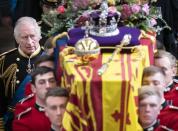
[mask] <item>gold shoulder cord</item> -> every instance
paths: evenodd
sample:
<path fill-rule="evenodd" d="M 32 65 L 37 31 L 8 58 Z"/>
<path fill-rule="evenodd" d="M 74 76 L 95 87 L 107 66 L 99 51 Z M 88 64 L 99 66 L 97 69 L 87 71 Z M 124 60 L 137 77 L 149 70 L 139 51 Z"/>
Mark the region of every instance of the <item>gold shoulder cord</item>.
<path fill-rule="evenodd" d="M 11 88 L 11 96 L 12 98 L 15 92 L 16 80 L 16 76 L 17 64 L 11 64 L 4 72 L 4 64 L 5 56 L 2 56 L 0 59 L 0 78 L 3 79 L 3 82 L 5 86 L 5 96 L 9 96 L 8 95 L 9 88 Z"/>
<path fill-rule="evenodd" d="M 4 129 L 3 118 L 0 118 L 0 131 L 4 131 Z"/>

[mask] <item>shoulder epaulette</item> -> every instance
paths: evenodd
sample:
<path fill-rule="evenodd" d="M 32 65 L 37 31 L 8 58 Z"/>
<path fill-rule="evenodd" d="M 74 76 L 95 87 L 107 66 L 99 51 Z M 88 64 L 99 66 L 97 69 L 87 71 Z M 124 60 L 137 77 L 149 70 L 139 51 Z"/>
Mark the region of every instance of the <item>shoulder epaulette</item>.
<path fill-rule="evenodd" d="M 17 120 L 20 120 L 21 116 L 22 116 L 31 111 L 32 109 L 32 107 L 30 107 L 28 108 L 22 112 L 20 113 L 16 116 Z"/>
<path fill-rule="evenodd" d="M 167 131 L 174 131 L 174 130 L 167 127 L 163 125 L 160 125 L 161 128 Z"/>
<path fill-rule="evenodd" d="M 178 107 L 177 106 L 169 105 L 170 110 L 171 109 L 178 110 Z"/>
<path fill-rule="evenodd" d="M 33 98 L 34 94 L 33 93 L 29 95 L 19 101 L 20 105 L 21 104 L 30 99 Z"/>
<path fill-rule="evenodd" d="M 0 53 L 0 57 L 7 54 L 16 50 L 18 49 L 16 48 L 14 48 L 12 49 L 1 54 Z"/>

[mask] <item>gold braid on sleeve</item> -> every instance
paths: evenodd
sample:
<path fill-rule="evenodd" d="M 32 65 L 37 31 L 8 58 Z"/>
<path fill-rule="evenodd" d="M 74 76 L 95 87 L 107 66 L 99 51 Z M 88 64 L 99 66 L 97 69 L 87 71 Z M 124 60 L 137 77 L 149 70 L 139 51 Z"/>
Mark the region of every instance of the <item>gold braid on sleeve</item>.
<path fill-rule="evenodd" d="M 4 131 L 4 129 L 3 118 L 0 118 L 0 131 Z"/>
<path fill-rule="evenodd" d="M 9 88 L 11 88 L 11 96 L 9 97 L 13 97 L 13 96 L 15 92 L 16 80 L 16 76 L 17 64 L 13 63 L 15 64 L 12 64 L 4 70 L 4 66 L 5 56 L 2 56 L 0 59 L 0 79 L 4 80 L 3 81 L 4 86 L 5 84 L 5 96 L 8 96 Z"/>

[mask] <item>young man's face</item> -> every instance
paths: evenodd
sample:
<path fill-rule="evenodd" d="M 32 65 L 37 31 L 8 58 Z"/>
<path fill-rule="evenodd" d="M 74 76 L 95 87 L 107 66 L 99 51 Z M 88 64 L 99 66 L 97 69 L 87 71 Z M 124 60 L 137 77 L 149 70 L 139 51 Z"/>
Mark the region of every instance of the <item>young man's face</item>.
<path fill-rule="evenodd" d="M 139 116 L 139 120 L 142 127 L 147 127 L 151 125 L 157 118 L 158 114 L 159 114 L 161 105 L 158 96 L 157 96 L 151 95 L 153 96 L 148 96 L 139 102 L 139 108 L 138 112 Z"/>
<path fill-rule="evenodd" d="M 40 74 L 36 76 L 35 81 L 35 85 L 32 84 L 32 86 L 33 92 L 37 95 L 35 96 L 41 100 L 44 100 L 46 93 L 48 88 L 52 88 L 57 86 L 57 83 L 54 75 L 53 72 L 49 72 L 41 75 Z"/>
<path fill-rule="evenodd" d="M 145 75 L 142 79 L 142 85 L 147 85 L 156 87 L 163 91 L 164 91 L 165 85 L 166 87 L 165 76 L 163 74 L 159 73 L 155 73 L 154 75 L 146 76 Z"/>
<path fill-rule="evenodd" d="M 172 83 L 173 77 L 174 76 L 176 75 L 175 68 L 171 66 L 171 64 L 169 60 L 169 59 L 170 58 L 165 57 L 161 58 L 155 59 L 155 64 L 154 62 L 155 66 L 159 66 L 158 67 L 162 68 L 166 75 L 166 82 L 168 85 L 171 81 Z"/>
<path fill-rule="evenodd" d="M 46 115 L 50 120 L 53 126 L 58 127 L 60 127 L 62 123 L 63 116 L 65 111 L 68 99 L 67 97 L 59 97 L 49 96 L 46 100 L 46 105 L 45 109 Z"/>

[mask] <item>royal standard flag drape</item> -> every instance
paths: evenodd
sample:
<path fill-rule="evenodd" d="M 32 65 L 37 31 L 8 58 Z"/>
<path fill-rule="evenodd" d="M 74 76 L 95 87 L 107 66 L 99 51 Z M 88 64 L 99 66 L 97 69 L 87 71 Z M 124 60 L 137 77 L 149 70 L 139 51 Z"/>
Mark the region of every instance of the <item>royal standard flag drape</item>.
<path fill-rule="evenodd" d="M 128 53 L 123 53 L 115 55 L 112 62 L 110 62 L 108 68 L 105 73 L 101 77 L 97 73 L 98 69 L 103 65 L 111 55 L 111 53 L 103 53 L 96 59 L 92 61 L 88 64 L 81 64 L 80 59 L 74 54 L 69 54 L 61 55 L 61 65 L 63 69 L 63 86 L 69 89 L 71 93 L 69 102 L 67 106 L 66 111 L 64 115 L 63 124 L 64 130 L 71 131 L 130 131 L 137 131 L 141 129 L 138 123 L 137 108 L 137 90 L 141 84 L 141 79 L 143 68 L 150 65 L 148 47 L 140 45 L 141 46 L 136 46 Z M 62 51 L 66 52 L 67 48 Z"/>

